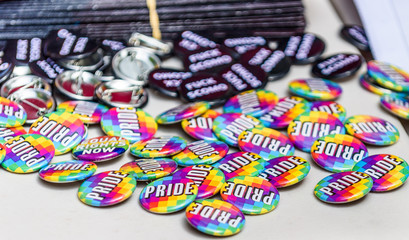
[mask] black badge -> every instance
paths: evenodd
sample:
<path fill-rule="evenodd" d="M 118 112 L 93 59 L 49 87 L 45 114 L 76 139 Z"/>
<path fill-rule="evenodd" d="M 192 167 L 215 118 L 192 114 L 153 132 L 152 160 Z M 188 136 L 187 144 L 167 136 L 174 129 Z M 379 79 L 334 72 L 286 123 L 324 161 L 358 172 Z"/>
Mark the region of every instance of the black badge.
<path fill-rule="evenodd" d="M 5 51 L 5 55 L 12 59 L 16 66 L 26 66 L 29 62 L 33 62 L 38 60 L 42 58 L 42 50 L 43 40 L 39 38 L 34 38 L 30 39 L 15 39 L 7 41 L 7 45 Z"/>
<path fill-rule="evenodd" d="M 218 74 L 231 85 L 233 90 L 233 94 L 237 94 L 237 93 L 249 90 L 254 89 L 264 88 L 267 83 L 267 74 L 262 70 L 258 67 L 254 66 L 245 66 L 239 63 L 236 63 L 224 69 L 220 72 Z"/>
<path fill-rule="evenodd" d="M 256 66 L 260 68 L 266 72 L 268 76 L 268 80 L 275 80 L 279 79 L 283 77 L 288 73 L 291 66 L 291 62 L 287 56 L 285 55 L 283 51 L 279 50 L 273 50 L 269 48 L 265 47 L 258 47 L 257 49 L 251 50 L 247 52 L 241 56 L 240 61 L 243 65 Z"/>
<path fill-rule="evenodd" d="M 191 31 L 185 31 L 180 34 L 180 35 L 174 42 L 174 51 L 176 55 L 183 57 L 191 54 L 191 53 L 207 49 L 210 49 L 218 47 L 218 44 L 206 37 L 198 34 Z"/>
<path fill-rule="evenodd" d="M 0 56 L 0 83 L 1 83 L 8 79 L 12 72 L 13 72 L 14 66 L 15 66 L 13 60 L 6 56 L 2 56 L 1 58 Z"/>
<path fill-rule="evenodd" d="M 285 54 L 291 59 L 294 64 L 306 64 L 311 63 L 317 60 L 321 56 L 325 49 L 325 43 L 318 37 L 314 34 L 310 33 L 304 33 L 306 34 L 292 36 L 284 41 L 280 41 L 278 48 L 284 51 Z"/>
<path fill-rule="evenodd" d="M 347 25 L 342 28 L 340 34 L 341 32 L 341 37 L 356 47 L 361 50 L 366 51 L 370 49 L 369 43 L 365 31 L 362 26 L 356 25 Z"/>
<path fill-rule="evenodd" d="M 312 70 L 313 75 L 321 78 L 330 79 L 334 79 L 345 78 L 351 76 L 358 71 L 362 64 L 362 59 L 360 55 L 354 54 L 349 54 L 339 53 L 341 54 L 336 54 L 326 58 L 318 61 L 313 65 Z"/>
<path fill-rule="evenodd" d="M 233 50 L 237 53 L 241 55 L 250 50 L 252 50 L 260 46 L 267 46 L 267 41 L 264 37 L 258 36 L 248 36 L 248 37 L 228 38 L 223 40 L 223 44 L 222 46 L 229 48 Z"/>
<path fill-rule="evenodd" d="M 117 52 L 127 47 L 127 45 L 125 41 L 120 41 L 107 39 L 103 39 L 103 40 L 98 41 L 98 43 L 104 51 L 107 54 L 112 56 Z"/>
<path fill-rule="evenodd" d="M 186 79 L 192 77 L 192 72 L 185 72 L 172 69 L 160 68 L 150 72 L 148 76 L 148 82 L 149 86 L 168 96 L 173 97 L 178 97 L 177 89 L 182 82 Z"/>
<path fill-rule="evenodd" d="M 184 62 L 185 68 L 186 70 L 194 73 L 207 71 L 210 72 L 215 72 L 222 69 L 226 67 L 234 62 L 233 56 L 227 51 L 221 48 L 212 48 L 214 49 L 209 49 L 193 53 L 185 57 Z"/>
<path fill-rule="evenodd" d="M 59 65 L 53 60 L 50 58 L 45 58 L 47 59 L 42 59 L 32 62 L 29 63 L 29 67 L 32 73 L 33 74 L 45 79 L 50 83 L 54 83 L 53 82 L 58 75 L 62 73 L 65 69 Z"/>

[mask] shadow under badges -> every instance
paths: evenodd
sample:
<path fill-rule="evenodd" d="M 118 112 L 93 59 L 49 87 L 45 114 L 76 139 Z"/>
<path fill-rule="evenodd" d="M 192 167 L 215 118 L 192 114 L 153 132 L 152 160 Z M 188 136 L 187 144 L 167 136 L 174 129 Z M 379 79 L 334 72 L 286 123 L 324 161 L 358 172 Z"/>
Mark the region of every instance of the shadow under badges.
<path fill-rule="evenodd" d="M 9 140 L 15 137 L 20 135 L 27 134 L 27 131 L 21 126 L 17 126 L 19 127 L 8 128 L 0 127 L 0 144 L 3 144 Z"/>
<path fill-rule="evenodd" d="M 27 114 L 23 107 L 18 104 L 17 103 L 6 98 L 0 97 L 0 127 L 8 127 L 6 128 L 21 126 L 26 122 L 27 118 Z"/>
<path fill-rule="evenodd" d="M 72 160 L 70 161 L 66 161 L 50 164 L 40 170 L 39 174 L 40 178 L 48 182 L 57 183 L 66 183 L 84 180 L 85 179 L 93 175 L 97 169 L 97 165 L 95 163 L 86 161 L 80 161 Z"/>
<path fill-rule="evenodd" d="M 125 164 L 121 166 L 120 170 L 131 174 L 135 177 L 137 181 L 146 181 L 153 180 L 170 175 L 175 171 L 176 171 L 178 166 L 176 162 L 170 159 L 166 158 L 158 158 L 154 159 L 138 159 L 134 161 Z"/>
<path fill-rule="evenodd" d="M 193 142 L 187 145 L 187 146 L 184 150 L 173 157 L 173 160 L 177 162 L 180 166 L 189 166 L 201 164 L 212 164 L 218 161 L 224 157 L 228 153 L 229 149 L 228 145 L 223 142 L 219 141 L 205 140 L 201 140 L 199 141 Z"/>
<path fill-rule="evenodd" d="M 217 117 L 221 115 L 222 114 L 213 110 L 209 109 L 202 115 L 194 118 L 188 119 L 184 119 L 181 123 L 183 130 L 190 136 L 196 139 L 201 140 L 217 140 L 217 138 L 213 132 L 212 129 L 213 124 L 213 120 Z"/>
<path fill-rule="evenodd" d="M 317 100 L 331 100 L 335 99 L 340 96 L 342 92 L 342 88 L 339 84 L 325 79 L 317 78 L 311 78 L 309 79 L 302 79 L 294 80 L 289 84 L 289 88 L 291 92 L 295 94 L 308 99 Z"/>
<path fill-rule="evenodd" d="M 225 175 L 226 180 L 238 176 L 258 176 L 264 169 L 265 160 L 258 155 L 254 153 L 248 152 L 238 152 L 232 153 L 227 155 L 221 160 L 212 166 L 219 168 Z"/>
<path fill-rule="evenodd" d="M 342 123 L 344 121 L 346 116 L 346 112 L 345 108 L 341 105 L 335 102 L 331 101 L 314 101 L 313 103 L 312 101 L 311 111 L 326 112 L 333 115 L 339 119 Z"/>
<path fill-rule="evenodd" d="M 185 119 L 189 119 L 194 117 L 199 116 L 206 112 L 210 107 L 210 104 L 207 102 L 193 102 L 195 103 L 191 103 L 180 105 L 174 108 L 168 110 L 162 113 L 155 118 L 156 122 L 160 124 L 171 124 L 179 122 Z"/>
<path fill-rule="evenodd" d="M 104 105 L 93 102 L 87 101 L 67 101 L 62 103 L 57 106 L 57 111 L 62 110 L 73 114 L 79 117 L 84 123 L 89 124 L 95 124 L 99 123 L 103 114 L 109 110 L 109 108 Z"/>
<path fill-rule="evenodd" d="M 118 157 L 125 153 L 129 146 L 129 142 L 125 138 L 113 136 L 99 136 L 101 137 L 96 137 L 86 140 L 82 142 L 73 149 L 72 154 L 75 158 L 81 160 L 85 160 L 93 162 L 98 162 L 110 160 Z"/>
<path fill-rule="evenodd" d="M 176 136 L 166 136 L 164 137 L 158 137 L 147 140 L 140 141 L 135 143 L 130 147 L 130 151 L 132 155 L 143 158 L 167 157 L 174 155 L 182 151 L 186 148 L 187 144 L 186 140 L 180 137 Z"/>

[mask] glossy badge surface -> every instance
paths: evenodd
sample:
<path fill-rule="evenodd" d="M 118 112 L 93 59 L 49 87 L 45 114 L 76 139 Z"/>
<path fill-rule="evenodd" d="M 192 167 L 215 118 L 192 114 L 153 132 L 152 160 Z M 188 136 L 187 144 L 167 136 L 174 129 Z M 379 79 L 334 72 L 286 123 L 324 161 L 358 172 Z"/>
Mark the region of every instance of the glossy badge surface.
<path fill-rule="evenodd" d="M 225 181 L 225 177 L 222 171 L 215 167 L 208 165 L 196 165 L 183 168 L 173 174 L 173 178 L 187 178 L 193 180 L 198 187 L 198 193 L 196 199 L 202 199 L 211 197 L 217 194 Z"/>
<path fill-rule="evenodd" d="M 183 166 L 189 166 L 201 164 L 212 164 L 218 161 L 224 157 L 228 153 L 229 149 L 228 145 L 223 142 L 215 140 L 216 141 L 210 140 L 202 140 L 194 142 L 187 145 L 187 147 L 181 152 L 171 158 L 180 165 Z"/>
<path fill-rule="evenodd" d="M 213 132 L 212 128 L 213 124 L 213 120 L 217 117 L 221 115 L 222 114 L 211 109 L 209 109 L 202 115 L 194 118 L 182 120 L 181 124 L 184 131 L 190 136 L 196 139 L 201 140 L 217 140 L 217 138 Z"/>
<path fill-rule="evenodd" d="M 130 174 L 120 171 L 108 171 L 99 173 L 89 178 L 82 183 L 78 191 L 78 197 L 80 201 L 88 205 L 97 207 L 101 207 L 114 205 L 124 201 L 130 197 L 134 191 L 137 183 L 134 177 Z"/>
<path fill-rule="evenodd" d="M 160 124 L 171 124 L 179 122 L 185 119 L 189 119 L 194 117 L 199 116 L 206 112 L 210 107 L 210 104 L 206 102 L 196 102 L 194 103 L 184 104 L 174 108 L 168 110 L 162 113 L 156 117 L 156 121 Z"/>
<path fill-rule="evenodd" d="M 317 60 L 325 50 L 325 43 L 319 37 L 312 33 L 305 33 L 302 35 L 298 35 L 292 36 L 284 41 L 280 43 L 278 48 L 283 50 L 286 56 L 290 57 L 294 64 L 306 64 L 311 63 Z"/>
<path fill-rule="evenodd" d="M 73 149 L 72 154 L 76 159 L 89 161 L 94 162 L 98 162 L 110 160 L 118 157 L 125 153 L 129 147 L 129 142 L 125 138 L 113 136 L 101 136 L 85 140 L 78 145 Z"/>
<path fill-rule="evenodd" d="M 329 203 L 346 203 L 354 201 L 359 199 L 363 197 L 370 192 L 373 185 L 373 180 L 368 174 L 354 171 L 347 172 L 336 173 L 326 177 L 316 184 L 314 191 L 315 196 L 322 201 Z"/>
<path fill-rule="evenodd" d="M 237 207 L 230 203 L 223 201 L 215 199 L 208 199 L 206 200 L 198 200 L 191 203 L 186 209 L 186 216 L 187 220 L 193 227 L 202 232 L 214 236 L 230 236 L 239 233 L 242 229 L 245 223 L 245 217 L 241 211 Z"/>
<path fill-rule="evenodd" d="M 142 207 L 146 210 L 155 213 L 163 214 L 175 212 L 182 210 L 195 200 L 198 192 L 198 188 L 192 179 L 187 179 L 169 177 L 165 177 L 152 182 L 145 187 L 140 194 L 139 200 Z"/>
<path fill-rule="evenodd" d="M 391 123 L 380 118 L 366 115 L 356 115 L 350 117 L 346 120 L 344 124 L 346 129 L 349 134 L 359 139 L 363 142 L 369 144 L 382 146 L 389 145 L 396 143 L 399 139 L 400 135 L 398 129 Z"/>
<path fill-rule="evenodd" d="M 5 98 L 1 97 L 0 98 L 0 127 L 13 127 L 22 126 L 25 122 L 27 118 L 27 114 L 23 107 L 21 106 L 15 102 Z"/>
<path fill-rule="evenodd" d="M 369 156 L 363 159 L 354 166 L 353 171 L 362 172 L 367 174 L 372 177 L 373 181 L 373 186 L 371 191 L 376 192 L 383 192 L 392 190 L 397 188 L 404 184 L 407 179 L 409 175 L 409 167 L 406 161 L 399 157 L 393 155 L 385 154 L 378 154 L 376 155 Z"/>
<path fill-rule="evenodd" d="M 237 93 L 254 89 L 264 88 L 268 81 L 267 78 L 266 73 L 260 70 L 259 68 L 251 66 L 245 66 L 239 63 L 236 63 L 224 69 L 220 72 L 218 74 L 232 86 L 233 92 L 237 94 Z"/>
<path fill-rule="evenodd" d="M 147 113 L 139 109 L 136 109 L 132 107 L 118 107 L 116 108 L 112 108 L 104 114 L 101 119 L 101 128 L 107 135 L 112 136 L 117 136 L 125 138 L 131 143 L 137 142 L 138 141 L 152 138 L 155 134 L 158 127 L 153 117 L 152 117 Z"/>
<path fill-rule="evenodd" d="M 165 157 L 174 155 L 180 152 L 186 148 L 187 144 L 186 140 L 178 136 L 165 136 L 163 137 L 158 137 L 147 140 L 143 140 L 135 143 L 130 147 L 130 153 L 137 157 L 146 158 Z"/>
<path fill-rule="evenodd" d="M 137 181 L 145 181 L 154 180 L 171 174 L 176 171 L 178 166 L 176 162 L 171 159 L 167 158 L 157 158 L 155 159 L 138 159 L 131 162 L 125 164 L 121 166 L 120 170 L 131 174 L 135 177 Z"/>
<path fill-rule="evenodd" d="M 295 94 L 308 99 L 317 100 L 332 100 L 337 98 L 342 93 L 342 89 L 340 85 L 334 82 L 327 80 L 319 78 L 311 78 L 309 79 L 302 79 L 294 80 L 289 84 L 289 88 L 291 92 Z"/>
<path fill-rule="evenodd" d="M 324 136 L 316 140 L 311 148 L 311 155 L 313 159 L 318 165 L 327 170 L 333 172 L 343 172 L 352 170 L 356 162 L 358 162 L 369 155 L 366 146 L 359 140 L 349 135 L 339 134 L 333 134 L 331 135 Z"/>
<path fill-rule="evenodd" d="M 264 169 L 265 160 L 258 155 L 254 153 L 248 152 L 238 152 L 232 153 L 227 155 L 221 160 L 214 164 L 213 166 L 219 168 L 225 175 L 225 179 L 227 180 L 234 177 L 241 176 L 258 176 Z"/>
<path fill-rule="evenodd" d="M 109 108 L 104 105 L 93 102 L 85 101 L 67 101 L 58 105 L 56 111 L 62 110 L 77 115 L 84 123 L 89 124 L 94 124 L 99 123 L 103 114 L 109 110 Z"/>
<path fill-rule="evenodd" d="M 266 163 L 264 171 L 257 176 L 270 182 L 274 187 L 279 188 L 287 187 L 295 184 L 300 182 L 307 176 L 309 172 L 311 167 L 309 163 L 304 159 L 300 157 L 294 156 L 285 156 L 276 158 L 270 160 Z"/>
<path fill-rule="evenodd" d="M 20 135 L 27 134 L 27 131 L 21 126 L 17 127 L 9 128 L 0 127 L 0 144 L 3 144 L 9 140 L 15 137 Z"/>
<path fill-rule="evenodd" d="M 391 113 L 397 116 L 405 119 L 409 119 L 409 100 L 405 97 L 401 95 L 397 94 L 386 94 L 381 97 L 380 102 L 382 107 Z"/>
<path fill-rule="evenodd" d="M 313 103 L 312 101 L 311 111 L 326 112 L 333 115 L 339 119 L 342 123 L 345 119 L 346 115 L 346 111 L 344 107 L 336 102 L 330 101 L 314 101 Z"/>
<path fill-rule="evenodd" d="M 227 180 L 220 191 L 222 199 L 233 204 L 241 210 L 245 214 L 255 215 L 258 214 L 263 214 L 271 211 L 275 209 L 279 202 L 280 196 L 276 188 L 269 182 L 263 179 L 258 177 L 246 176 L 239 176 L 234 178 Z"/>
<path fill-rule="evenodd" d="M 2 167 L 8 171 L 16 173 L 29 173 L 34 172 L 39 170 L 50 162 L 54 156 L 55 152 L 54 146 L 51 140 L 43 136 L 36 134 L 26 134 L 15 137 L 9 140 L 4 144 L 5 148 L 5 156 L 3 162 L 1 163 Z"/>
<path fill-rule="evenodd" d="M 48 182 L 59 183 L 66 183 L 83 180 L 93 175 L 97 169 L 97 165 L 95 163 L 86 161 L 68 160 L 70 161 L 66 161 L 55 163 L 50 164 L 40 170 L 39 174 L 40 178 Z"/>
<path fill-rule="evenodd" d="M 375 80 L 375 82 L 384 87 L 398 92 L 409 92 L 409 74 L 400 68 L 396 66 L 386 63 L 378 61 L 369 61 L 367 64 L 368 74 L 371 78 Z"/>
<path fill-rule="evenodd" d="M 85 133 L 85 128 L 83 122 L 76 116 L 67 112 L 59 111 L 49 113 L 41 117 L 30 126 L 29 133 L 32 134 L 39 134 L 44 136 L 50 139 L 53 143 L 55 147 L 55 155 L 60 155 L 65 153 L 69 151 L 82 141 L 83 137 Z"/>
<path fill-rule="evenodd" d="M 341 54 L 336 54 L 328 57 L 324 59 L 316 61 L 313 66 L 311 71 L 315 76 L 327 79 L 337 79 L 350 77 L 358 71 L 362 64 L 362 59 L 359 55 L 355 54 L 351 54 L 339 53 Z"/>

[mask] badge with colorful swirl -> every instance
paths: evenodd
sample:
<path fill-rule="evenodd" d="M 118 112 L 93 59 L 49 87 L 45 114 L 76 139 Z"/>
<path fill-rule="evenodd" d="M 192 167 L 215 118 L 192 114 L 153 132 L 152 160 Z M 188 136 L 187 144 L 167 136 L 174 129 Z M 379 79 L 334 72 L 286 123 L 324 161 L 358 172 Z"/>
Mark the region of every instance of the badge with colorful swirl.
<path fill-rule="evenodd" d="M 50 164 L 41 169 L 39 173 L 40 178 L 48 182 L 57 183 L 66 183 L 84 180 L 85 179 L 93 175 L 97 169 L 97 165 L 93 162 L 85 161 L 70 160 L 68 161 L 64 161 Z"/>
<path fill-rule="evenodd" d="M 375 80 L 375 82 L 384 87 L 398 92 L 409 92 L 409 74 L 400 68 L 391 64 L 374 60 L 367 63 L 368 75 Z"/>
<path fill-rule="evenodd" d="M 400 135 L 398 129 L 391 123 L 380 118 L 366 115 L 356 115 L 350 117 L 346 120 L 344 124 L 348 133 L 349 134 L 357 138 L 363 142 L 368 144 L 384 146 L 389 145 L 396 143 L 399 139 Z"/>
<path fill-rule="evenodd" d="M 300 182 L 307 176 L 309 172 L 311 167 L 307 160 L 300 157 L 294 156 L 285 156 L 268 160 L 265 166 L 265 170 L 258 176 L 270 182 L 274 187 L 279 188 L 287 187 L 295 184 Z"/>
<path fill-rule="evenodd" d="M 134 191 L 136 187 L 137 183 L 134 177 L 130 174 L 126 173 L 122 171 L 105 171 L 97 174 L 89 178 L 82 183 L 78 191 L 78 197 L 82 203 L 92 206 L 99 207 L 109 206 L 117 204 L 124 201 L 130 197 Z"/>
<path fill-rule="evenodd" d="M 147 158 L 166 157 L 174 155 L 180 152 L 185 149 L 187 145 L 187 141 L 181 137 L 177 136 L 165 136 L 161 137 L 156 137 L 148 140 L 144 140 L 134 143 L 130 148 L 130 153 L 135 156 L 143 158 Z"/>
<path fill-rule="evenodd" d="M 396 116 L 406 119 L 409 119 L 409 100 L 404 96 L 397 94 L 386 94 L 381 97 L 380 102 L 382 107 L 388 111 Z"/>
<path fill-rule="evenodd" d="M 131 162 L 125 164 L 121 166 L 120 170 L 131 174 L 135 177 L 137 181 L 144 181 L 155 180 L 159 178 L 167 176 L 171 174 L 176 171 L 178 166 L 176 162 L 171 159 L 167 158 L 157 158 L 155 159 L 138 159 Z"/>
<path fill-rule="evenodd" d="M 3 162 L 1 163 L 2 167 L 8 171 L 15 173 L 29 173 L 34 172 L 39 170 L 48 164 L 53 158 L 55 153 L 55 149 L 52 141 L 46 137 L 42 136 L 38 134 L 25 134 L 16 137 L 9 140 L 4 144 L 5 148 L 5 156 Z"/>
<path fill-rule="evenodd" d="M 225 180 L 239 176 L 258 176 L 264 169 L 265 160 L 258 155 L 254 153 L 248 152 L 237 152 L 235 153 L 227 154 L 223 159 L 212 165 L 218 168 L 225 174 Z"/>
<path fill-rule="evenodd" d="M 187 145 L 187 147 L 181 152 L 171 158 L 179 164 L 177 165 L 185 166 L 189 166 L 201 164 L 212 164 L 218 161 L 224 157 L 228 153 L 229 149 L 228 145 L 223 142 L 219 141 L 207 140 L 202 140 L 194 142 Z"/>
<path fill-rule="evenodd" d="M 349 135 L 341 134 L 332 134 L 320 138 L 315 141 L 311 149 L 311 155 L 313 160 L 321 167 L 329 171 L 334 172 L 340 172 L 351 171 L 357 161 L 358 162 L 369 155 L 366 146 L 358 139 Z"/>
<path fill-rule="evenodd" d="M 27 114 L 23 107 L 18 104 L 17 103 L 6 98 L 0 97 L 0 127 L 5 127 L 9 128 L 14 127 L 21 126 L 26 122 L 27 118 Z"/>
<path fill-rule="evenodd" d="M 272 110 L 261 116 L 259 118 L 263 125 L 269 128 L 278 129 L 284 128 L 288 126 L 291 121 L 299 115 L 310 110 L 311 103 L 303 98 L 295 96 L 291 96 L 289 97 L 285 97 L 280 99 L 278 103 L 276 104 Z"/>
<path fill-rule="evenodd" d="M 260 89 L 256 90 L 250 90 L 242 92 L 231 98 L 227 101 L 223 107 L 223 113 L 240 113 L 255 117 L 258 117 L 272 110 L 275 105 L 278 101 L 278 96 L 273 92 L 267 90 Z"/>
<path fill-rule="evenodd" d="M 100 162 L 110 160 L 118 157 L 122 155 L 126 152 L 129 147 L 129 142 L 125 138 L 114 136 L 99 136 L 101 137 L 96 137 L 86 140 L 82 142 L 73 149 L 72 154 L 76 159 L 89 161 L 96 162 Z"/>
<path fill-rule="evenodd" d="M 313 103 L 312 101 L 311 111 L 326 112 L 333 115 L 339 119 L 342 123 L 345 120 L 346 116 L 346 111 L 344 107 L 336 102 L 332 101 L 314 101 Z"/>
<path fill-rule="evenodd" d="M 222 171 L 215 167 L 208 165 L 194 165 L 181 169 L 173 174 L 173 178 L 187 178 L 193 180 L 198 187 L 198 193 L 196 199 L 203 199 L 211 197 L 217 194 L 225 181 L 225 177 Z"/>
<path fill-rule="evenodd" d="M 99 123 L 103 114 L 109 110 L 107 106 L 93 102 L 87 101 L 67 101 L 58 105 L 56 110 L 59 111 L 59 110 L 66 111 L 75 115 L 79 117 L 84 123 L 89 124 L 95 124 Z"/>
<path fill-rule="evenodd" d="M 184 131 L 190 136 L 198 140 L 217 140 L 217 139 L 216 135 L 212 132 L 213 121 L 215 118 L 221 115 L 222 114 L 211 109 L 209 109 L 202 115 L 194 118 L 182 120 L 181 124 Z"/>
<path fill-rule="evenodd" d="M 230 236 L 239 233 L 245 225 L 245 217 L 241 211 L 237 207 L 230 203 L 223 201 L 215 199 L 208 199 L 204 200 L 198 200 L 191 203 L 186 209 L 186 217 L 188 222 L 195 228 L 201 232 L 214 236 Z M 224 218 L 220 216 L 227 216 Z"/>
<path fill-rule="evenodd" d="M 299 149 L 305 152 L 310 152 L 312 146 L 316 139 L 331 134 L 345 134 L 345 129 L 343 123 L 339 119 L 332 115 L 325 112 L 315 112 L 311 111 L 300 115 L 292 121 L 289 125 L 287 130 L 288 136 L 291 142 Z"/>
<path fill-rule="evenodd" d="M 313 78 L 309 79 L 300 79 L 294 80 L 289 84 L 289 88 L 291 92 L 297 95 L 308 99 L 317 100 L 331 100 L 335 99 L 341 95 L 342 91 L 341 86 L 337 83 L 333 82 L 329 80 L 318 78 Z"/>
<path fill-rule="evenodd" d="M 329 203 L 333 203 L 338 204 L 351 202 L 359 199 L 363 197 L 370 192 L 373 185 L 373 180 L 368 174 L 354 171 L 335 173 L 331 175 L 326 177 L 318 182 L 314 190 L 315 196 L 322 201 Z"/>
<path fill-rule="evenodd" d="M 407 179 L 409 175 L 409 167 L 406 161 L 399 157 L 393 155 L 385 154 L 379 154 L 375 155 L 371 155 L 356 163 L 352 170 L 359 172 L 363 172 L 371 176 L 373 180 L 373 186 L 371 190 L 373 192 L 383 192 L 392 190 L 397 188 L 403 185 Z"/>
<path fill-rule="evenodd" d="M 168 110 L 162 113 L 155 118 L 156 122 L 160 124 L 173 124 L 181 121 L 185 119 L 188 119 L 199 116 L 206 112 L 210 107 L 210 104 L 207 102 L 201 101 L 203 102 L 196 102 L 180 105 L 174 108 Z"/>
<path fill-rule="evenodd" d="M 238 138 L 238 142 L 239 148 L 243 151 L 255 153 L 257 154 L 266 160 L 282 156 L 293 155 L 295 150 L 294 146 L 289 139 L 285 135 L 278 131 L 270 128 L 256 128 L 245 130 L 240 134 Z"/>
<path fill-rule="evenodd" d="M 258 177 L 248 176 L 240 176 L 227 180 L 223 185 L 220 191 L 220 194 L 223 200 L 233 204 L 241 210 L 245 214 L 255 215 L 258 214 L 263 214 L 271 211 L 275 209 L 279 202 L 280 196 L 276 188 L 268 181 Z"/>
<path fill-rule="evenodd" d="M 164 214 L 176 212 L 182 210 L 194 201 L 196 197 L 198 192 L 198 188 L 194 181 L 190 179 L 184 178 L 176 178 L 169 176 L 171 177 L 165 177 L 154 181 L 147 185 L 142 191 L 139 198 L 141 206 L 146 210 L 155 213 Z"/>
<path fill-rule="evenodd" d="M 17 126 L 19 127 L 8 128 L 0 127 L 0 144 L 3 144 L 9 140 L 15 137 L 20 135 L 27 134 L 27 131 L 21 126 Z"/>
<path fill-rule="evenodd" d="M 150 139 L 154 136 L 157 130 L 158 126 L 153 117 L 148 114 L 140 109 L 136 109 L 132 107 L 118 107 L 116 108 L 112 108 L 102 115 L 101 122 L 101 128 L 107 135 L 112 136 L 117 136 L 122 137 L 126 139 L 131 143 L 143 140 Z"/>

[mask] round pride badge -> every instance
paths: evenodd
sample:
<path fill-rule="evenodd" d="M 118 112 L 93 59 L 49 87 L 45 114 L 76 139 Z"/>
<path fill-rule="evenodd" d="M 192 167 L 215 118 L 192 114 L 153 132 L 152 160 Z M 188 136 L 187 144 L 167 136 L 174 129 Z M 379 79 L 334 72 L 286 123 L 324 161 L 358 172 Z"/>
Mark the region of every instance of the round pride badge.
<path fill-rule="evenodd" d="M 158 158 L 154 159 L 138 159 L 134 161 L 125 164 L 121 166 L 120 170 L 131 174 L 135 177 L 137 181 L 146 181 L 153 180 L 170 175 L 177 170 L 177 166 L 178 166 L 176 162 L 170 159 L 166 158 Z"/>
<path fill-rule="evenodd" d="M 93 102 L 87 101 L 67 101 L 62 103 L 57 106 L 57 111 L 60 110 L 68 112 L 74 114 L 80 118 L 84 123 L 89 124 L 94 124 L 99 123 L 103 114 L 109 110 L 109 108 L 104 105 Z"/>
<path fill-rule="evenodd" d="M 310 79 L 302 79 L 294 80 L 289 84 L 289 88 L 291 92 L 297 95 L 308 99 L 317 100 L 332 100 L 338 98 L 342 92 L 342 89 L 340 85 L 334 82 L 325 79 L 317 78 L 312 78 Z"/>
<path fill-rule="evenodd" d="M 212 164 L 218 161 L 224 157 L 228 153 L 229 149 L 228 145 L 220 141 L 204 140 L 200 140 L 202 141 L 198 141 L 190 143 L 184 150 L 173 157 L 173 160 L 177 162 L 180 166 L 189 166 L 201 164 Z"/>
<path fill-rule="evenodd" d="M 187 144 L 186 140 L 178 136 L 166 136 L 162 137 L 153 138 L 148 140 L 144 140 L 134 143 L 130 148 L 130 152 L 135 156 L 145 158 L 165 157 L 174 155 L 180 152 L 186 148 Z"/>
<path fill-rule="evenodd" d="M 181 105 L 166 111 L 157 116 L 156 119 L 157 123 L 162 124 L 173 124 L 181 121 L 185 119 L 188 119 L 199 116 L 206 112 L 210 107 L 210 103 L 202 101 L 204 102 L 197 102 Z"/>
<path fill-rule="evenodd" d="M 212 129 L 213 124 L 213 120 L 217 117 L 221 115 L 222 114 L 213 110 L 209 109 L 202 115 L 194 118 L 182 120 L 181 124 L 184 131 L 190 136 L 196 139 L 201 140 L 217 140 L 217 138 L 213 132 Z"/>
<path fill-rule="evenodd" d="M 6 98 L 0 97 L 0 127 L 8 127 L 6 128 L 21 126 L 26 122 L 27 118 L 27 114 L 23 107 L 18 104 L 17 103 Z"/>
<path fill-rule="evenodd" d="M 273 92 L 265 90 L 260 89 L 258 90 L 251 90 L 243 92 L 229 99 L 225 104 L 223 108 L 224 113 L 240 113 L 255 117 L 258 117 L 264 114 L 273 109 L 274 105 L 278 102 L 278 96 Z"/>
<path fill-rule="evenodd" d="M 85 179 L 93 175 L 97 169 L 97 165 L 95 163 L 86 161 L 78 161 L 72 160 L 70 161 L 66 161 L 50 164 L 40 170 L 39 174 L 40 178 L 48 182 L 57 183 L 66 183 L 84 180 Z"/>
<path fill-rule="evenodd" d="M 214 164 L 213 165 L 221 170 L 225 175 L 226 180 L 234 177 L 241 176 L 257 176 L 263 171 L 264 167 L 265 160 L 258 155 L 254 153 L 248 152 L 238 152 L 232 153 L 227 155 L 221 160 Z"/>

